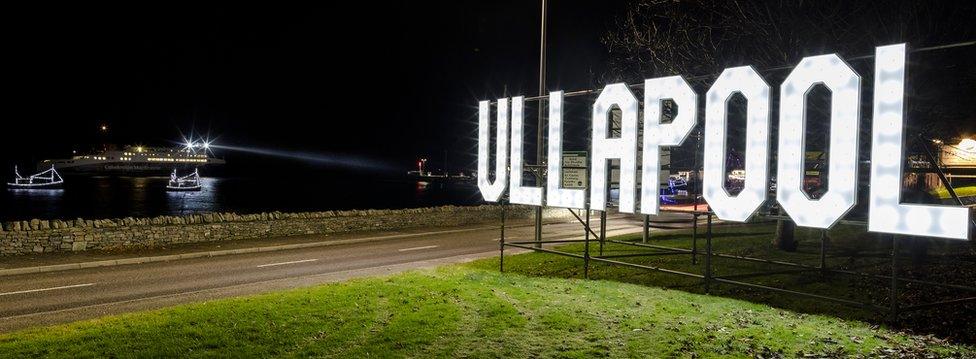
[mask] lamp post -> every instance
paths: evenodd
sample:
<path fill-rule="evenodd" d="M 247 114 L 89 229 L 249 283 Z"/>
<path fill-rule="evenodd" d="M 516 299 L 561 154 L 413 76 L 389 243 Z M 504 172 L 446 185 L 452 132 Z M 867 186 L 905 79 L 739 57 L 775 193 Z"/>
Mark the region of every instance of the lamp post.
<path fill-rule="evenodd" d="M 539 72 L 539 96 L 544 96 L 546 89 L 546 28 L 548 4 L 547 0 L 541 0 L 541 23 Z M 539 104 L 537 123 L 536 150 L 536 170 L 534 171 L 537 181 L 536 185 L 541 185 L 544 191 L 545 186 L 543 182 L 542 169 L 543 171 L 543 120 L 544 110 L 540 99 Z M 542 206 L 537 206 L 535 212 L 535 235 L 536 247 L 541 247 L 542 233 Z"/>

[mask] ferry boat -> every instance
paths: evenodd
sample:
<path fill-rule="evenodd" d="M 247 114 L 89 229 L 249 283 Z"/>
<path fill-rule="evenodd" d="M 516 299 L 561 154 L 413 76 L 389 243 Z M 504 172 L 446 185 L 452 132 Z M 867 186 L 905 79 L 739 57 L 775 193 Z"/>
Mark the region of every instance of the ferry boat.
<path fill-rule="evenodd" d="M 456 174 L 451 174 L 447 172 L 439 173 L 415 171 L 408 171 L 407 176 L 418 181 L 431 182 L 448 182 L 457 183 L 476 182 L 477 176 L 473 174 L 469 175 L 463 172 L 459 172 Z"/>
<path fill-rule="evenodd" d="M 14 182 L 8 182 L 7 184 L 9 189 L 51 189 L 60 188 L 64 182 L 64 180 L 53 166 L 49 169 L 26 177 L 21 176 L 16 166 L 14 168 L 15 175 Z"/>
<path fill-rule="evenodd" d="M 225 163 L 223 159 L 210 156 L 206 150 L 196 150 L 192 147 L 180 147 L 168 148 L 137 146 L 127 146 L 120 150 L 110 149 L 89 154 L 76 155 L 69 159 L 45 159 L 36 166 L 42 168 L 53 167 L 65 175 L 118 175 L 139 176 L 164 175 L 176 169 L 201 167 L 211 165 L 221 165 Z"/>
<path fill-rule="evenodd" d="M 166 187 L 168 191 L 198 191 L 202 189 L 198 170 L 196 168 L 191 174 L 184 176 L 178 176 L 176 168 L 170 175 L 170 179 Z"/>
<path fill-rule="evenodd" d="M 462 171 L 461 171 L 456 174 L 452 174 L 445 170 L 441 173 L 433 173 L 435 172 L 425 170 L 425 165 L 428 160 L 425 158 L 420 158 L 417 162 L 417 170 L 408 171 L 406 176 L 419 182 L 434 183 L 451 182 L 453 183 L 476 182 L 477 178 L 476 174 L 473 173 L 469 175 Z"/>

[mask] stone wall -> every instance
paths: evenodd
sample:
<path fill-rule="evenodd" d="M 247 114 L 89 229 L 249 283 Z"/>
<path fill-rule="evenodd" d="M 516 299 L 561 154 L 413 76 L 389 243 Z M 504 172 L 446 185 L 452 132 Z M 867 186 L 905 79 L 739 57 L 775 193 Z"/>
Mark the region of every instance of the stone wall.
<path fill-rule="evenodd" d="M 3 223 L 0 233 L 0 256 L 6 256 L 36 253 L 94 250 L 119 250 L 157 247 L 185 243 L 335 233 L 376 230 L 390 230 L 425 227 L 445 227 L 484 223 L 499 223 L 500 207 L 496 205 L 454 206 L 393 210 L 362 210 L 286 213 L 277 212 L 253 214 L 213 213 L 158 217 L 87 220 L 79 218 L 72 221 L 36 219 Z M 521 206 L 509 206 L 507 218 L 531 218 L 533 208 Z M 544 218 L 572 217 L 566 210 L 545 209 Z"/>

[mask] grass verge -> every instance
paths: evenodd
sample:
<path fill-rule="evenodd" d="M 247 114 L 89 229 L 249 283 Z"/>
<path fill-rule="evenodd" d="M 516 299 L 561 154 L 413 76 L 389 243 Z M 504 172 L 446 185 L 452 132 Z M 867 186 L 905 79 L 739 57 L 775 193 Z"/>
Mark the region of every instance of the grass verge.
<path fill-rule="evenodd" d="M 954 190 L 959 197 L 965 197 L 976 196 L 976 186 L 966 186 L 964 187 L 954 188 Z M 951 197 L 945 187 L 942 187 L 932 192 L 933 195 L 940 199 L 950 199 Z"/>
<path fill-rule="evenodd" d="M 535 253 L 506 257 L 506 273 L 497 273 L 497 258 L 384 277 L 368 278 L 310 288 L 180 306 L 0 335 L 0 357 L 309 357 L 630 357 L 795 356 L 836 357 L 928 354 L 946 357 L 976 357 L 975 346 L 948 342 L 929 335 L 906 334 L 858 320 L 871 315 L 820 303 L 726 288 L 717 296 L 699 294 L 695 281 L 616 266 L 594 265 L 592 275 L 599 280 L 580 280 L 580 260 Z M 716 233 L 716 250 L 755 254 L 741 244 L 767 237 L 768 228 L 741 228 Z M 693 270 L 686 257 L 655 256 L 646 260 Z M 816 279 L 772 279 L 766 281 L 794 281 L 798 284 L 830 290 Z M 685 236 L 663 235 L 655 239 L 679 246 L 689 244 Z M 742 296 L 778 307 L 723 296 Z M 607 245 L 607 253 L 631 250 Z M 840 317 L 809 313 L 840 311 Z M 795 256 L 810 257 L 803 245 Z M 579 251 L 578 245 L 568 245 L 561 249 Z M 727 266 L 729 271 L 755 269 Z"/>

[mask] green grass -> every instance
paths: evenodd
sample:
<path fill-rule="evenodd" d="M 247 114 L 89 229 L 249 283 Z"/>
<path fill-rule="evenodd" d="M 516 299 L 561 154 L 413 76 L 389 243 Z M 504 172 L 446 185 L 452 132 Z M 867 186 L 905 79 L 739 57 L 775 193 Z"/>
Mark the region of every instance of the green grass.
<path fill-rule="evenodd" d="M 872 314 L 826 303 L 735 288 L 715 287 L 715 295 L 703 295 L 698 281 L 618 266 L 593 265 L 591 274 L 596 280 L 581 280 L 581 261 L 547 254 L 533 253 L 506 257 L 506 273 L 499 273 L 497 258 L 384 277 L 366 278 L 304 289 L 200 303 L 0 335 L 0 357 L 311 357 L 564 357 L 568 358 L 619 357 L 803 356 L 830 357 L 869 356 L 890 353 L 924 353 L 953 357 L 976 356 L 976 346 L 941 341 L 930 336 L 905 334 L 856 319 L 872 319 Z M 805 260 L 817 260 L 805 239 L 797 254 L 784 254 L 757 243 L 767 241 L 769 226 L 721 229 L 716 235 L 715 250 Z M 806 277 L 774 277 L 763 283 L 829 291 L 834 288 L 813 275 Z M 699 270 L 701 265 L 691 265 L 686 257 L 656 256 L 643 259 L 674 269 Z M 691 246 L 686 236 L 662 235 L 655 240 L 675 246 Z M 755 265 L 715 264 L 725 272 L 754 270 Z M 617 245 L 605 247 L 606 253 L 621 253 L 631 248 Z M 868 257 L 876 249 L 868 245 L 858 251 Z M 832 259 L 833 266 L 851 261 L 840 256 Z M 575 243 L 561 248 L 568 251 L 581 250 Z"/>
<path fill-rule="evenodd" d="M 953 188 L 958 197 L 963 197 L 976 196 L 976 186 L 968 186 L 964 187 Z M 950 199 L 951 197 L 945 187 L 943 187 L 932 191 L 932 194 L 941 199 Z"/>

